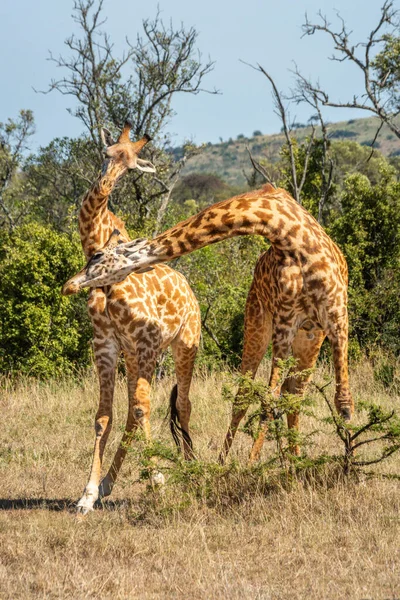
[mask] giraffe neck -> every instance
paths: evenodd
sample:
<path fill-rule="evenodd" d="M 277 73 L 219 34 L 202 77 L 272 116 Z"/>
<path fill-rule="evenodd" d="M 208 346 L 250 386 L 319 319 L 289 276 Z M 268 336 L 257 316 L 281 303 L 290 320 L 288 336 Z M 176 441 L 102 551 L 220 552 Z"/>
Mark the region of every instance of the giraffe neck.
<path fill-rule="evenodd" d="M 287 251 L 294 250 L 317 242 L 317 236 L 322 235 L 329 239 L 318 222 L 284 190 L 273 188 L 270 184 L 259 190 L 248 193 L 220 202 L 166 231 L 149 242 L 148 248 L 149 264 L 167 261 L 206 246 L 234 236 L 257 234 L 268 238 L 275 247 Z"/>
<path fill-rule="evenodd" d="M 96 180 L 84 196 L 79 214 L 79 229 L 83 251 L 88 259 L 97 250 L 104 246 L 114 229 L 119 229 L 122 234 L 129 240 L 124 223 L 108 209 L 108 198 L 118 180 L 127 170 L 126 166 L 111 160 L 106 160 L 103 165 L 102 169 Z"/>

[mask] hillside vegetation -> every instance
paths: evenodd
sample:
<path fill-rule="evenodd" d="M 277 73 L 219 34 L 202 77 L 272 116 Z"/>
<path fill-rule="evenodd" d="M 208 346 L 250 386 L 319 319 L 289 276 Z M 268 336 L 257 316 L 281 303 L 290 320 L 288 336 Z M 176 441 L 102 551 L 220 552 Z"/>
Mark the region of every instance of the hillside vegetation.
<path fill-rule="evenodd" d="M 250 164 L 246 147 L 248 146 L 253 155 L 258 158 L 264 158 L 271 162 L 278 160 L 280 150 L 285 141 L 283 133 L 267 135 L 254 135 L 248 138 L 240 133 L 235 140 L 231 138 L 218 144 L 207 144 L 203 152 L 195 156 L 188 161 L 183 173 L 187 175 L 193 173 L 215 173 L 230 185 L 245 186 L 246 180 L 243 170 L 250 172 Z M 359 143 L 364 146 L 370 146 L 374 139 L 379 123 L 378 117 L 356 119 L 328 124 L 329 137 L 333 141 L 345 140 Z M 399 139 L 384 125 L 374 146 L 386 156 L 396 156 L 400 154 Z M 311 127 L 300 126 L 294 129 L 294 134 L 300 143 L 311 133 Z M 178 148 L 173 151 L 177 157 L 183 149 Z M 316 127 L 317 134 L 320 128 Z"/>

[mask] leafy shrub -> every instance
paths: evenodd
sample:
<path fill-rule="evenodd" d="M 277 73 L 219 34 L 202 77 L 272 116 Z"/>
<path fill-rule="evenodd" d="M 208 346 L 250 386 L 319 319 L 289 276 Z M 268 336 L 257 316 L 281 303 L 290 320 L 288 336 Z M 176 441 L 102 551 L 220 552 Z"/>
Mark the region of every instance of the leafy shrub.
<path fill-rule="evenodd" d="M 36 223 L 17 228 L 12 235 L 2 232 L 0 238 L 0 373 L 20 372 L 39 377 L 56 376 L 88 363 L 89 355 L 88 341 L 91 336 L 91 326 L 86 314 L 86 299 L 82 297 L 62 297 L 61 292 L 61 285 L 82 266 L 83 258 L 78 236 L 68 236 Z"/>
<path fill-rule="evenodd" d="M 398 355 L 400 351 L 398 328 L 400 316 L 400 252 L 400 207 L 399 198 L 400 186 L 389 170 L 386 166 L 386 172 L 382 171 L 382 178 L 379 185 L 372 185 L 367 177 L 359 174 L 350 175 L 345 182 L 345 190 L 341 197 L 341 214 L 332 220 L 329 232 L 344 252 L 349 266 L 349 306 L 351 329 L 351 336 L 356 339 L 361 347 L 367 348 L 377 344 Z"/>

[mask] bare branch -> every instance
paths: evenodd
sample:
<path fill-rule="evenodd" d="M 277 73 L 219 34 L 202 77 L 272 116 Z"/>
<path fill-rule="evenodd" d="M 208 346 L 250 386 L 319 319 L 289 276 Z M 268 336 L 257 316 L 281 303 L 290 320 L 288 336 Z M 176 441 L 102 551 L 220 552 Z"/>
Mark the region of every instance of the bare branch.
<path fill-rule="evenodd" d="M 293 141 L 291 134 L 290 124 L 289 126 L 285 107 L 281 96 L 273 79 L 265 69 L 258 63 L 256 67 L 244 61 L 240 61 L 243 63 L 257 71 L 261 72 L 269 81 L 272 87 L 274 99 L 278 114 L 281 120 L 285 137 L 288 146 L 290 159 L 292 177 L 293 195 L 297 202 L 301 205 L 301 200 L 298 185 L 296 166 Z"/>
<path fill-rule="evenodd" d="M 306 150 L 305 159 L 304 163 L 302 179 L 298 185 L 298 194 L 300 195 L 306 179 L 308 168 L 309 159 L 311 154 L 314 142 L 315 134 L 315 128 L 316 127 L 312 126 L 312 131 Z"/>
<path fill-rule="evenodd" d="M 365 42 L 350 44 L 351 33 L 347 30 L 343 19 L 337 14 L 341 24 L 341 29 L 335 32 L 327 20 L 319 11 L 319 22 L 311 23 L 306 15 L 303 27 L 303 35 L 313 35 L 317 32 L 327 33 L 333 41 L 334 48 L 338 55 L 333 55 L 332 59 L 342 62 L 346 60 L 352 62 L 363 74 L 365 93 L 360 101 L 356 95 L 351 101 L 344 102 L 332 101 L 326 92 L 319 87 L 308 82 L 309 91 L 325 106 L 340 108 L 353 108 L 368 111 L 380 118 L 399 139 L 400 137 L 400 128 L 393 119 L 400 113 L 400 109 L 396 109 L 394 113 L 386 108 L 388 104 L 393 104 L 391 99 L 393 98 L 388 81 L 390 73 L 387 69 L 380 77 L 376 76 L 376 65 L 375 60 L 377 53 L 377 48 L 380 44 L 385 43 L 387 39 L 383 33 L 384 27 L 391 26 L 396 30 L 398 11 L 394 9 L 394 0 L 386 0 L 382 6 L 380 17 L 377 24 L 370 34 Z M 363 47 L 363 53 L 358 52 Z"/>
<path fill-rule="evenodd" d="M 268 172 L 259 162 L 255 160 L 248 146 L 246 144 L 246 149 L 249 155 L 250 160 L 253 167 L 255 171 L 259 173 L 264 179 L 274 187 L 276 188 L 275 184 L 272 180 Z"/>

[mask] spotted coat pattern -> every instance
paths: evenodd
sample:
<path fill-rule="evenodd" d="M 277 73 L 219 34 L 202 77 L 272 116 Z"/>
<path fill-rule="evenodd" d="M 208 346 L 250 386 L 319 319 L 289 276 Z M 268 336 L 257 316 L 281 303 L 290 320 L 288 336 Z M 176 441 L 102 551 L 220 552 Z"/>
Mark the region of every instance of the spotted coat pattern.
<path fill-rule="evenodd" d="M 159 265 L 148 273 L 130 275 L 126 280 L 115 285 L 92 289 L 88 301 L 88 309 L 94 332 L 93 346 L 100 387 L 100 401 L 95 420 L 95 444 L 91 473 L 83 495 L 78 504 L 78 511 L 85 513 L 92 509 L 98 497 L 110 494 L 123 461 L 134 430 L 141 425 L 146 438 L 150 440 L 150 388 L 157 358 L 162 350 L 171 345 L 175 363 L 178 394 L 176 403 L 179 421 L 183 430 L 189 434 L 190 403 L 189 392 L 194 362 L 199 342 L 201 324 L 198 303 L 186 279 L 167 265 Z M 79 217 L 79 229 L 84 253 L 88 259 L 104 246 L 115 228 L 119 230 L 121 239 L 128 242 L 129 238 L 123 222 L 107 208 L 108 197 L 117 181 L 137 159 L 137 154 L 148 138 L 136 143 L 129 142 L 129 127 L 126 127 L 117 144 L 108 149 L 107 153 L 110 157 L 104 163 L 102 172 L 83 199 Z M 101 468 L 105 446 L 111 429 L 114 386 L 117 361 L 122 350 L 125 358 L 128 383 L 128 415 L 124 433 L 120 444 L 107 475 L 100 484 Z M 73 279 L 64 288 L 64 293 L 76 293 L 81 288 L 74 286 Z M 191 458 L 191 449 L 184 439 L 183 444 L 185 456 Z"/>
<path fill-rule="evenodd" d="M 313 368 L 323 340 L 327 336 L 332 346 L 336 383 L 335 402 L 337 410 L 347 419 L 351 417 L 353 403 L 348 380 L 348 335 L 347 290 L 348 277 L 346 261 L 340 250 L 316 220 L 284 190 L 267 185 L 262 189 L 243 194 L 215 204 L 151 240 L 121 244 L 108 258 L 107 281 L 116 281 L 128 273 L 170 260 L 205 246 L 233 236 L 259 234 L 269 239 L 272 246 L 258 261 L 246 306 L 244 347 L 241 370 L 243 374 L 250 371 L 254 377 L 269 342 L 272 338 L 273 360 L 269 385 L 275 394 L 280 394 L 280 372 L 276 360 L 286 358 L 292 350 L 298 361 L 298 370 Z M 232 420 L 221 456 L 223 461 L 245 411 L 234 406 Z M 295 373 L 283 384 L 286 390 L 302 393 L 305 383 Z M 251 453 L 251 460 L 258 458 L 265 434 L 266 419 Z M 89 285 L 102 280 L 101 263 L 88 272 Z M 289 415 L 289 426 L 297 428 L 298 414 Z"/>

